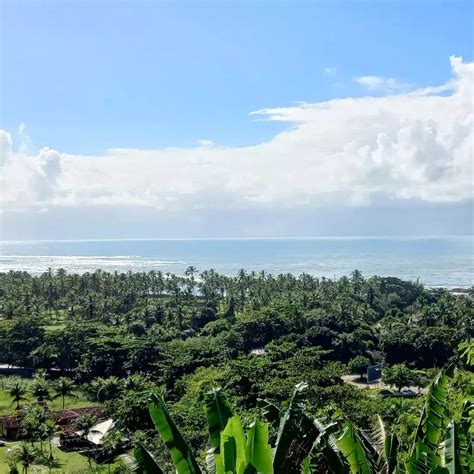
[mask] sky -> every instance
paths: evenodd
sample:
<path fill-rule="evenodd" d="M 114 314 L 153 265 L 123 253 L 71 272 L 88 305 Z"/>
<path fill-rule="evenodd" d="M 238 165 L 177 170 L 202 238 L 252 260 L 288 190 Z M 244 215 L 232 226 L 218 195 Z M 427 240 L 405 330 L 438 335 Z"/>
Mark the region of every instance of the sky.
<path fill-rule="evenodd" d="M 424 1 L 219 1 L 42 1 L 0 0 L 0 240 L 103 238 L 306 236 L 318 235 L 438 235 L 473 233 L 473 160 L 474 126 L 473 2 Z"/>

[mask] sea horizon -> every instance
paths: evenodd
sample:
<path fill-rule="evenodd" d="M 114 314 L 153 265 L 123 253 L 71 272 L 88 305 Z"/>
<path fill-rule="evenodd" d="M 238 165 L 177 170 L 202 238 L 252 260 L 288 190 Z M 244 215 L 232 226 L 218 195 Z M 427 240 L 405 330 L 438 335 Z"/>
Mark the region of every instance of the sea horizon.
<path fill-rule="evenodd" d="M 351 239 L 425 239 L 470 238 L 474 238 L 474 234 L 428 234 L 412 235 L 408 234 L 392 235 L 381 234 L 379 235 L 359 235 L 335 235 L 293 236 L 258 236 L 236 237 L 143 237 L 105 238 L 58 239 L 0 239 L 0 245 L 3 243 L 20 243 L 49 242 L 81 242 L 124 241 L 177 241 L 182 240 L 186 241 L 199 240 L 300 240 Z"/>
<path fill-rule="evenodd" d="M 419 281 L 427 287 L 470 288 L 474 281 L 473 235 L 464 235 L 344 236 L 282 237 L 228 237 L 99 239 L 0 241 L 0 272 L 17 271 L 26 271 L 32 274 L 41 274 L 49 268 L 55 270 L 62 268 L 71 273 L 92 272 L 96 270 L 125 272 L 132 271 L 142 272 L 152 270 L 180 274 L 189 266 L 195 266 L 200 271 L 212 269 L 227 275 L 235 275 L 240 269 L 274 274 L 289 273 L 296 275 L 307 273 L 314 276 L 335 279 L 359 269 L 366 278 L 373 275 L 397 277 L 406 280 Z"/>

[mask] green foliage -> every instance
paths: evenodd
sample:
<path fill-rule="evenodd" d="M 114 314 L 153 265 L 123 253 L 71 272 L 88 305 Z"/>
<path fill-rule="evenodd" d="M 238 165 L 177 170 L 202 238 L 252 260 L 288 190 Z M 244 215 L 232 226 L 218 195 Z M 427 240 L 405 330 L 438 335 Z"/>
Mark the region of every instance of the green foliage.
<path fill-rule="evenodd" d="M 474 403 L 470 401 L 465 401 L 459 422 L 452 420 L 447 428 L 447 433 L 444 451 L 444 465 L 450 474 L 457 474 L 455 473 L 468 474 L 474 467 L 474 462 L 473 443 L 471 430 L 474 407 Z"/>
<path fill-rule="evenodd" d="M 16 404 L 17 408 L 19 408 L 20 402 L 24 400 L 26 400 L 26 390 L 24 386 L 20 381 L 16 380 L 10 388 L 9 390 L 9 394 L 12 399 L 12 403 Z"/>
<path fill-rule="evenodd" d="M 219 389 L 214 389 L 206 394 L 204 402 L 205 406 L 205 412 L 208 425 L 209 434 L 214 450 L 218 455 L 221 443 L 220 434 L 225 428 L 229 419 L 233 416 L 228 401 Z"/>
<path fill-rule="evenodd" d="M 371 361 L 385 361 L 384 380 L 400 388 L 411 384 L 425 386 L 436 368 L 458 359 L 462 369 L 470 369 L 470 340 L 474 335 L 472 299 L 389 277 L 364 278 L 360 272 L 332 281 L 305 275 L 274 275 L 241 271 L 234 278 L 209 270 L 198 274 L 195 268 L 180 276 L 157 272 L 113 274 L 100 271 L 81 275 L 49 271 L 36 277 L 18 271 L 0 275 L 0 362 L 32 369 L 43 368 L 48 371 L 14 390 L 10 382 L 0 389 L 0 413 L 13 414 L 15 406 L 44 399 L 51 410 L 82 405 L 85 399 L 73 397 L 87 392 L 91 404 L 102 404 L 134 447 L 141 444 L 168 470 L 161 440 L 154 434 L 146 403 L 150 393 L 166 393 L 169 413 L 192 449 L 197 464 L 203 461 L 208 447 L 206 414 L 203 409 L 207 391 L 222 386 L 230 410 L 214 420 L 211 446 L 220 451 L 219 437 L 230 414 L 238 414 L 248 439 L 250 427 L 258 417 L 258 399 L 268 400 L 265 410 L 271 443 L 275 445 L 277 458 L 289 472 L 304 461 L 307 469 L 342 471 L 349 468 L 335 442 L 336 433 L 327 428 L 336 406 L 343 420 L 350 422 L 367 455 L 371 470 L 382 459 L 393 467 L 404 463 L 419 416 L 421 399 L 378 398 L 374 390 L 362 390 L 342 381 L 347 368 L 361 375 Z M 461 418 L 455 416 L 466 394 L 472 393 L 472 376 L 455 377 L 448 395 L 448 421 L 453 419 L 448 446 L 462 445 Z M 371 449 L 371 428 L 378 412 L 382 415 L 387 427 L 384 444 Z M 74 380 L 54 379 L 52 368 L 66 371 Z M 302 381 L 309 386 L 292 400 L 295 385 Z M 280 422 L 288 415 L 284 430 L 293 440 L 279 437 Z M 318 426 L 314 422 L 314 415 L 325 421 Z M 446 421 L 440 434 L 440 439 L 445 439 Z M 442 468 L 446 457 L 439 453 Z M 264 433 L 256 423 L 256 434 Z"/>
<path fill-rule="evenodd" d="M 407 466 L 408 473 L 412 474 L 416 474 L 420 472 L 428 472 L 436 468 L 441 465 L 441 444 L 444 431 L 448 421 L 447 415 L 448 411 L 447 405 L 448 389 L 449 382 L 454 373 L 454 366 L 450 366 L 445 370 L 440 372 L 431 385 L 427 394 L 424 408 L 421 415 L 420 420 Z"/>
<path fill-rule="evenodd" d="M 228 421 L 226 426 L 220 435 L 221 441 L 219 452 L 213 454 L 215 462 L 215 470 L 216 474 L 226 473 L 245 474 L 256 473 L 269 474 L 273 474 L 272 459 L 272 452 L 271 447 L 268 442 L 268 425 L 259 421 L 255 421 L 250 426 L 246 437 L 242 427 L 240 418 L 236 416 L 232 416 Z"/>
<path fill-rule="evenodd" d="M 191 449 L 175 425 L 162 398 L 157 395 L 152 395 L 151 400 L 149 405 L 150 415 L 159 433 L 170 452 L 178 474 L 199 474 L 201 471 L 192 453 Z"/>
<path fill-rule="evenodd" d="M 155 458 L 153 454 L 149 451 L 140 443 L 134 450 L 134 454 L 137 465 L 132 467 L 133 472 L 136 472 L 150 474 L 163 474 L 162 470 Z"/>
<path fill-rule="evenodd" d="M 337 439 L 337 443 L 349 465 L 352 472 L 360 474 L 370 474 L 371 471 L 369 462 L 361 440 L 353 424 L 346 420 L 340 422 L 340 427 L 341 433 Z"/>
<path fill-rule="evenodd" d="M 304 411 L 304 401 L 307 385 L 303 383 L 299 383 L 295 388 L 286 410 L 280 420 L 274 453 L 273 464 L 275 472 L 297 472 L 300 468 L 301 463 L 308 455 L 319 433 L 319 431 L 315 424 L 308 418 Z"/>
<path fill-rule="evenodd" d="M 385 367 L 383 370 L 382 379 L 385 384 L 395 386 L 400 392 L 403 387 L 411 385 L 414 381 L 414 373 L 407 367 L 403 364 L 397 364 L 390 367 Z"/>
<path fill-rule="evenodd" d="M 368 367 L 370 366 L 371 362 L 369 358 L 364 356 L 356 356 L 355 358 L 350 361 L 348 365 L 351 372 L 351 373 L 355 373 L 360 375 L 362 377 L 366 372 Z"/>
<path fill-rule="evenodd" d="M 62 408 L 65 409 L 65 401 L 66 397 L 73 397 L 77 398 L 77 396 L 74 392 L 75 386 L 74 382 L 70 379 L 65 377 L 60 377 L 54 384 L 54 388 L 55 392 L 53 398 L 61 398 L 62 402 Z"/>

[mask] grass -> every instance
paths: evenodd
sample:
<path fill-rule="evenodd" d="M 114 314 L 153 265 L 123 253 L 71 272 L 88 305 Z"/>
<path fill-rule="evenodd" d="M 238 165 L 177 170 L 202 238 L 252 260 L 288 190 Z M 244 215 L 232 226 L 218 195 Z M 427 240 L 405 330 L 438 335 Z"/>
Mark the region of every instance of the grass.
<path fill-rule="evenodd" d="M 0 416 L 14 415 L 16 411 L 16 405 L 11 403 L 11 398 L 8 392 L 8 388 L 14 380 L 21 380 L 27 388 L 30 385 L 32 380 L 27 378 L 11 377 L 0 377 Z M 97 404 L 86 399 L 80 391 L 76 391 L 77 397 L 65 397 L 65 409 L 92 406 L 98 405 Z M 47 402 L 48 406 L 51 411 L 57 411 L 62 410 L 62 398 L 58 398 Z M 32 403 L 35 401 L 31 394 L 27 392 L 26 396 L 27 400 L 21 402 L 21 405 Z"/>
<path fill-rule="evenodd" d="M 34 464 L 30 467 L 28 472 L 41 474 L 50 472 L 55 474 L 64 473 L 73 474 L 96 473 L 108 473 L 110 468 L 110 473 L 118 465 L 116 464 L 97 466 L 93 463 L 91 469 L 88 463 L 87 457 L 76 452 L 64 452 L 57 448 L 53 448 L 52 452 L 56 462 L 56 467 L 54 467 L 50 470 L 45 466 L 37 464 Z M 9 472 L 7 452 L 16 446 L 20 444 L 20 442 L 12 442 L 6 447 L 0 447 L 0 474 L 8 474 Z M 20 464 L 16 465 L 21 473 L 21 466 Z M 35 443 L 35 447 L 39 447 L 39 443 Z"/>

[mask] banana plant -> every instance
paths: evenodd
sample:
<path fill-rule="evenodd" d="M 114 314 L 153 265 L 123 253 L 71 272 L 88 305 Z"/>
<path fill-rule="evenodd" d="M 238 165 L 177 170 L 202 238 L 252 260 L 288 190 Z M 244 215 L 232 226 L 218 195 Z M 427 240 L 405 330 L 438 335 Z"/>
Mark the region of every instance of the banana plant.
<path fill-rule="evenodd" d="M 224 474 L 228 473 L 237 474 L 273 474 L 272 455 L 272 450 L 268 440 L 268 424 L 256 421 L 250 425 L 247 436 L 245 436 L 239 416 L 234 416 L 229 419 L 225 428 L 222 432 L 220 438 L 220 451 L 213 454 L 214 458 L 214 471 L 208 463 L 208 470 L 210 474 Z"/>
<path fill-rule="evenodd" d="M 302 463 L 302 474 L 309 474 L 316 472 L 330 472 L 334 474 L 350 474 L 350 467 L 337 443 L 337 435 L 340 430 L 338 423 L 333 421 L 328 424 L 323 424 L 318 418 L 313 420 L 320 432 L 309 454 Z"/>
<path fill-rule="evenodd" d="M 447 399 L 449 382 L 454 372 L 454 367 L 450 367 L 438 375 L 430 387 L 407 464 L 403 466 L 397 464 L 399 442 L 396 436 L 387 432 L 381 418 L 377 418 L 372 434 L 358 429 L 352 423 L 338 414 L 328 425 L 308 416 L 304 410 L 304 398 L 307 384 L 297 384 L 285 412 L 269 401 L 260 401 L 260 407 L 265 418 L 278 430 L 274 449 L 270 446 L 268 424 L 256 421 L 244 432 L 240 418 L 234 415 L 226 398 L 218 388 L 205 395 L 204 406 L 212 448 L 208 451 L 206 472 L 210 474 L 309 474 L 313 472 L 329 472 L 337 474 L 466 474 L 474 471 L 472 424 L 473 402 L 466 402 L 459 420 L 448 423 Z M 149 409 L 152 420 L 171 454 L 177 474 L 201 474 L 201 469 L 194 457 L 191 448 L 184 439 L 175 425 L 161 396 L 153 395 L 150 401 Z M 144 474 L 159 474 L 163 472 L 153 455 L 140 444 L 135 451 L 134 471 Z"/>
<path fill-rule="evenodd" d="M 411 450 L 409 459 L 406 465 L 406 470 L 408 474 L 422 474 L 434 472 L 438 468 L 442 468 L 442 451 L 441 446 L 447 423 L 447 405 L 448 389 L 449 383 L 453 376 L 455 369 L 453 365 L 440 372 L 430 386 L 420 418 L 413 445 Z"/>
<path fill-rule="evenodd" d="M 213 389 L 205 395 L 204 404 L 205 413 L 208 425 L 209 435 L 214 452 L 219 453 L 221 441 L 221 432 L 226 428 L 228 420 L 232 417 L 232 411 L 226 398 L 223 394 L 220 389 Z"/>
<path fill-rule="evenodd" d="M 319 466 L 314 466 L 313 461 L 319 456 L 327 471 L 336 474 L 367 474 L 371 473 L 384 474 L 393 474 L 397 472 L 398 439 L 393 434 L 387 433 L 382 419 L 378 416 L 371 434 L 355 427 L 350 421 L 337 414 L 332 422 L 326 425 L 322 424 L 319 420 L 314 420 L 320 429 L 321 433 L 314 445 L 309 457 L 304 464 L 303 474 L 314 472 L 310 468 L 315 469 Z"/>
<path fill-rule="evenodd" d="M 343 454 L 349 465 L 352 473 L 363 474 L 371 474 L 372 471 L 366 450 L 364 449 L 364 445 L 361 439 L 360 434 L 353 424 L 347 420 L 343 420 L 339 422 L 340 433 L 337 439 L 337 444 Z"/>
<path fill-rule="evenodd" d="M 307 415 L 304 410 L 304 399 L 308 385 L 304 383 L 300 383 L 296 385 L 286 410 L 283 414 L 278 407 L 265 400 L 260 400 L 260 405 L 263 415 L 269 422 L 278 427 L 277 439 L 273 452 L 273 466 L 274 472 L 282 472 L 290 474 L 300 473 L 303 463 L 311 451 L 316 440 L 320 434 L 320 430 L 312 418 Z"/>
<path fill-rule="evenodd" d="M 474 405 L 473 401 L 465 401 L 459 422 L 452 420 L 448 426 L 443 455 L 444 467 L 447 473 L 452 474 L 468 474 L 474 471 L 474 462 L 473 441 L 471 433 Z"/>
<path fill-rule="evenodd" d="M 219 389 L 215 389 L 205 395 L 205 410 L 212 447 L 207 456 L 207 473 L 212 474 L 273 474 L 272 457 L 272 450 L 268 440 L 268 424 L 257 421 L 251 424 L 245 436 L 239 416 L 234 416 L 226 399 Z M 174 423 L 162 397 L 154 394 L 150 399 L 149 410 L 153 422 L 171 455 L 177 474 L 201 474 L 201 469 L 193 455 L 191 448 L 185 440 Z M 164 472 L 152 454 L 142 444 L 135 449 L 132 470 L 141 474 L 160 474 Z"/>
<path fill-rule="evenodd" d="M 140 472 L 148 474 L 164 474 L 164 472 L 159 465 L 153 454 L 146 449 L 141 443 L 134 449 L 134 454 L 136 463 L 133 467 L 133 472 Z"/>
<path fill-rule="evenodd" d="M 206 459 L 208 474 L 222 474 L 226 473 L 245 474 L 257 473 L 268 474 L 273 473 L 271 446 L 268 442 L 268 424 L 256 421 L 250 425 L 247 436 L 245 436 L 239 417 L 233 415 L 227 400 L 219 389 L 214 389 L 205 395 L 205 411 L 212 448 L 208 452 Z"/>
<path fill-rule="evenodd" d="M 177 474 L 201 474 L 201 470 L 196 460 L 193 455 L 191 448 L 185 440 L 171 418 L 162 396 L 155 394 L 150 398 L 149 409 L 150 415 L 154 424 L 171 455 Z"/>

